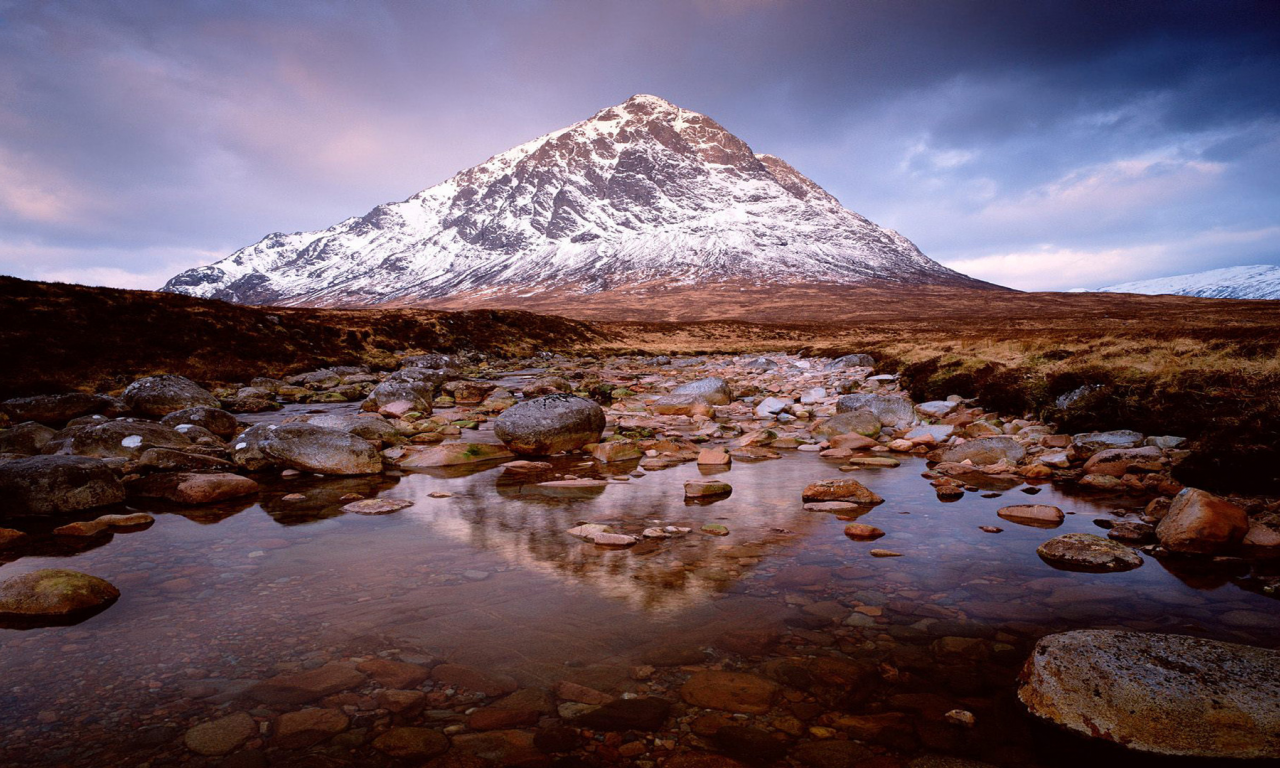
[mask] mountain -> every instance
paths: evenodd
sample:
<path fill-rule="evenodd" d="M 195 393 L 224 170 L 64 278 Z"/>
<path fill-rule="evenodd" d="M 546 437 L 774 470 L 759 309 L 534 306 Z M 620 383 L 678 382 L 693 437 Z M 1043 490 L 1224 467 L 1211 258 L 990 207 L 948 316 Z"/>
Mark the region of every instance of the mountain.
<path fill-rule="evenodd" d="M 582 121 L 509 150 L 401 202 L 385 204 L 320 232 L 274 233 L 212 265 L 189 270 L 171 279 L 161 290 L 249 304 L 344 306 L 421 303 L 446 297 L 526 297 L 552 291 L 581 295 L 645 284 L 700 285 L 856 284 L 871 281 L 994 288 L 936 264 L 904 237 L 844 208 L 835 198 L 778 157 L 757 153 L 713 120 L 650 95 L 638 95 Z"/>
<path fill-rule="evenodd" d="M 1218 269 L 1201 272 L 1120 284 L 1098 289 L 1102 292 L 1119 293 L 1133 293 L 1153 295 L 1166 294 L 1215 298 L 1254 299 L 1280 299 L 1280 266 L 1268 265 L 1254 265 Z"/>

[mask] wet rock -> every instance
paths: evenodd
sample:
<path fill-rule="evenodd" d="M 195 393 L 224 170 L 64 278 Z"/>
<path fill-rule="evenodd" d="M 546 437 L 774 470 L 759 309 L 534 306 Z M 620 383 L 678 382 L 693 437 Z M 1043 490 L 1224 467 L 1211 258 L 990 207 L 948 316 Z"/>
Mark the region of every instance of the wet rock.
<path fill-rule="evenodd" d="M 850 478 L 829 480 L 812 483 L 803 490 L 802 497 L 804 502 L 846 501 L 864 504 L 877 504 L 883 502 L 883 498 L 868 489 L 857 481 Z"/>
<path fill-rule="evenodd" d="M 571 395 L 557 394 L 519 403 L 506 410 L 493 422 L 495 435 L 513 452 L 523 455 L 547 455 L 574 450 L 599 441 L 605 426 L 605 417 L 600 406 L 589 400 Z"/>
<path fill-rule="evenodd" d="M 997 511 L 998 516 L 1007 520 L 1025 525 L 1044 528 L 1052 528 L 1061 525 L 1065 518 L 1063 511 L 1057 507 L 1049 505 L 1029 504 L 1005 506 Z"/>
<path fill-rule="evenodd" d="M 179 504 L 202 504 L 213 503 L 255 494 L 260 490 L 259 484 L 252 479 L 230 473 L 204 473 L 175 472 L 153 474 L 128 484 L 129 495 L 148 498 L 161 498 Z"/>
<path fill-rule="evenodd" d="M 338 709 L 316 708 L 309 708 L 285 713 L 277 720 L 274 733 L 276 746 L 287 749 L 296 749 L 309 747 L 322 742 L 346 730 L 350 722 L 348 716 Z"/>
<path fill-rule="evenodd" d="M 714 377 L 696 380 L 679 386 L 672 390 L 671 395 L 694 395 L 710 405 L 726 405 L 731 402 L 733 398 L 730 386 L 723 378 Z"/>
<path fill-rule="evenodd" d="M 341 508 L 345 512 L 369 516 L 375 516 L 389 514 L 413 506 L 414 502 L 403 499 L 377 498 L 379 499 L 366 499 L 348 503 Z"/>
<path fill-rule="evenodd" d="M 1086 474 L 1106 475 L 1120 477 L 1133 470 L 1148 471 L 1159 469 L 1159 461 L 1162 455 L 1160 449 L 1150 446 L 1137 448 L 1109 449 L 1099 451 L 1087 460 L 1083 468 Z"/>
<path fill-rule="evenodd" d="M 256 737 L 259 732 L 257 724 L 250 715 L 242 711 L 210 722 L 200 724 L 188 730 L 184 736 L 184 742 L 188 749 L 201 755 L 210 756 L 218 756 L 228 754 L 252 738 Z"/>
<path fill-rule="evenodd" d="M 104 462 L 94 458 L 74 456 L 35 456 L 0 463 L 0 499 L 4 499 L 3 516 L 50 515 L 73 512 L 123 502 L 125 498 L 125 488 L 115 474 Z"/>
<path fill-rule="evenodd" d="M 855 434 L 870 438 L 878 436 L 882 428 L 882 424 L 873 412 L 865 408 L 839 413 L 814 427 L 812 434 L 821 437 L 833 437 L 837 435 Z"/>
<path fill-rule="evenodd" d="M 463 665 L 453 664 L 443 664 L 432 668 L 432 679 L 446 685 L 457 686 L 473 692 L 481 692 L 491 695 L 504 695 L 512 693 L 519 688 L 515 679 L 500 673 L 486 671 Z"/>
<path fill-rule="evenodd" d="M 120 591 L 104 579 L 67 569 L 42 569 L 11 578 L 0 584 L 0 623 L 18 626 L 47 626 L 84 618 L 108 607 L 120 597 Z"/>
<path fill-rule="evenodd" d="M 406 468 L 419 468 L 453 466 L 514 458 L 515 454 L 507 450 L 501 445 L 478 443 L 458 443 L 443 443 L 433 446 L 409 446 L 405 448 L 405 453 L 395 462 L 398 466 Z"/>
<path fill-rule="evenodd" d="M 370 442 L 344 431 L 303 423 L 293 423 L 273 428 L 260 425 L 247 430 L 234 440 L 232 456 L 235 462 L 246 469 L 255 470 L 271 466 L 280 466 L 317 474 L 351 475 L 379 473 L 382 468 L 381 456 Z"/>
<path fill-rule="evenodd" d="M 844 532 L 847 537 L 856 541 L 870 541 L 878 539 L 885 535 L 884 531 L 876 527 L 870 525 L 858 523 L 851 523 L 845 526 Z"/>
<path fill-rule="evenodd" d="M 1182 553 L 1211 554 L 1223 552 L 1240 543 L 1250 528 L 1245 510 L 1230 502 L 1200 489 L 1186 488 L 1175 497 L 1168 511 L 1156 528 L 1156 534 L 1162 545 L 1170 551 Z"/>
<path fill-rule="evenodd" d="M 701 466 L 730 466 L 732 463 L 732 459 L 728 452 L 722 448 L 716 447 L 714 448 L 705 448 L 700 451 L 697 458 L 697 464 Z"/>
<path fill-rule="evenodd" d="M 868 467 L 895 468 L 901 466 L 901 462 L 897 459 L 890 457 L 852 457 L 847 460 L 846 465 L 853 467 Z M 891 442 L 889 448 L 894 447 Z"/>
<path fill-rule="evenodd" d="M 191 439 L 172 428 L 153 422 L 130 419 L 123 419 L 75 429 L 69 436 L 57 449 L 57 453 L 102 458 L 119 458 L 138 459 L 149 448 L 187 449 L 192 446 Z M 46 448 L 50 448 L 59 440 L 55 437 Z"/>
<path fill-rule="evenodd" d="M 336 662 L 332 662 L 312 670 L 282 674 L 255 684 L 248 689 L 247 695 L 257 701 L 267 704 L 302 704 L 363 685 L 366 676 L 350 665 Z"/>
<path fill-rule="evenodd" d="M 381 735 L 372 742 L 374 748 L 394 758 L 424 760 L 449 751 L 450 741 L 444 734 L 428 728 L 414 727 L 394 727 Z"/>
<path fill-rule="evenodd" d="M 1083 736 L 1121 744 L 1132 750 L 1166 755 L 1221 759 L 1280 758 L 1280 652 L 1184 636 L 1098 630 L 1081 630 L 1042 637 L 1022 671 L 1018 697 L 1034 715 Z"/>
<path fill-rule="evenodd" d="M 428 415 L 432 414 L 432 402 L 435 396 L 435 388 L 430 382 L 389 379 L 377 385 L 370 393 L 362 405 L 362 410 L 380 413 L 384 415 L 397 418 L 412 412 Z"/>
<path fill-rule="evenodd" d="M 917 420 L 913 404 L 908 399 L 886 395 L 878 395 L 862 393 L 841 396 L 837 402 L 837 413 L 850 412 L 865 408 L 871 411 L 884 426 L 895 427 L 903 427 L 914 424 Z"/>
<path fill-rule="evenodd" d="M 1107 538 L 1129 544 L 1141 544 L 1149 541 L 1154 538 L 1155 530 L 1154 526 L 1138 521 L 1124 520 L 1115 523 L 1108 531 Z"/>
<path fill-rule="evenodd" d="M 910 430 L 905 436 L 906 440 L 919 443 L 941 443 L 950 438 L 955 433 L 955 427 L 950 425 L 921 425 Z"/>
<path fill-rule="evenodd" d="M 56 433 L 53 429 L 33 421 L 28 421 L 16 425 L 8 429 L 0 430 L 0 453 L 31 455 L 40 454 L 45 446 Z"/>
<path fill-rule="evenodd" d="M 604 731 L 655 731 L 661 729 L 668 718 L 671 708 L 671 702 L 654 696 L 630 699 L 617 699 L 601 706 L 582 715 L 573 721 L 574 726 Z"/>
<path fill-rule="evenodd" d="M 627 440 L 621 441 L 611 440 L 598 444 L 592 451 L 593 458 L 603 463 L 614 463 L 637 460 L 643 456 L 643 450 L 633 441 Z"/>
<path fill-rule="evenodd" d="M 843 709 L 854 707 L 867 700 L 874 692 L 879 679 L 878 667 L 875 661 L 860 662 L 832 657 L 774 659 L 760 669 L 767 677 L 785 686 L 809 693 L 825 706 Z"/>
<path fill-rule="evenodd" d="M 4 528 L 0 528 L 0 550 L 16 545 L 22 542 L 28 536 L 24 532 L 12 529 Z"/>
<path fill-rule="evenodd" d="M 1245 546 L 1262 547 L 1275 547 L 1280 546 L 1280 531 L 1257 520 L 1253 520 L 1242 542 Z"/>
<path fill-rule="evenodd" d="M 200 406 L 180 410 L 169 413 L 160 420 L 161 424 L 176 429 L 181 433 L 181 425 L 188 424 L 199 426 L 224 439 L 234 436 L 239 430 L 239 425 L 234 415 L 219 408 Z"/>
<path fill-rule="evenodd" d="M 482 765 L 535 766 L 547 764 L 547 759 L 535 746 L 533 733 L 519 730 L 502 730 L 477 733 L 461 734 L 453 738 L 453 751 L 444 760 L 461 760 L 469 758 L 485 761 Z M 477 763 L 459 762 L 459 768 L 475 768 Z M 444 765 L 439 768 L 452 768 L 452 766 Z M 429 768 L 435 768 L 434 764 L 428 764 Z"/>
<path fill-rule="evenodd" d="M 236 466 L 232 462 L 212 456 L 167 448 L 148 448 L 128 467 L 130 472 L 151 471 L 165 471 L 233 470 Z"/>
<path fill-rule="evenodd" d="M 357 665 L 358 670 L 368 675 L 379 684 L 392 689 L 405 689 L 416 688 L 428 679 L 430 675 L 430 670 L 420 665 L 385 659 L 375 659 L 363 662 Z"/>
<path fill-rule="evenodd" d="M 699 530 L 703 533 L 715 536 L 727 536 L 730 532 L 728 528 L 722 524 L 712 523 L 708 523 L 701 526 Z"/>
<path fill-rule="evenodd" d="M 665 644 L 660 646 L 646 650 L 639 658 L 642 664 L 658 667 L 668 667 L 704 664 L 707 660 L 707 655 L 702 649 L 684 644 Z"/>
<path fill-rule="evenodd" d="M 1069 533 L 1054 538 L 1041 545 L 1037 550 L 1037 554 L 1046 561 L 1063 569 L 1090 572 L 1113 572 L 1130 570 L 1142 566 L 1143 560 L 1136 552 L 1121 544 L 1093 534 L 1079 533 Z"/>
<path fill-rule="evenodd" d="M 13 423 L 32 421 L 49 426 L 60 427 L 73 419 L 92 414 L 103 414 L 109 416 L 117 416 L 124 412 L 124 403 L 116 398 L 102 395 L 83 393 L 69 393 L 56 395 L 42 395 L 9 399 L 0 404 L 0 414 L 7 415 Z"/>
<path fill-rule="evenodd" d="M 359 414 L 324 414 L 308 416 L 305 422 L 318 426 L 342 430 L 372 442 L 377 442 L 385 445 L 397 442 L 401 436 L 392 424 L 380 415 L 372 413 L 361 413 Z"/>
<path fill-rule="evenodd" d="M 684 483 L 684 493 L 686 499 L 698 499 L 729 496 L 732 492 L 732 486 L 725 482 L 714 480 L 689 480 Z"/>
<path fill-rule="evenodd" d="M 940 461 L 956 463 L 967 461 L 978 466 L 984 466 L 994 464 L 1003 460 L 1014 463 L 1023 459 L 1026 454 L 1025 448 L 1015 439 L 1009 436 L 991 436 L 968 440 L 964 443 L 946 448 L 941 452 Z"/>
<path fill-rule="evenodd" d="M 766 397 L 757 404 L 754 410 L 755 418 L 764 419 L 769 419 L 785 411 L 793 403 L 788 399 L 773 397 Z"/>
<path fill-rule="evenodd" d="M 218 408 L 221 404 L 212 394 L 194 382 L 181 376 L 166 374 L 136 380 L 126 388 L 123 394 L 123 400 L 131 411 L 141 416 L 153 418 L 160 418 L 173 412 L 201 406 L 213 408 Z"/>
<path fill-rule="evenodd" d="M 1077 458 L 1087 459 L 1099 452 L 1110 449 L 1120 449 L 1135 448 L 1142 445 L 1145 437 L 1140 433 L 1129 430 L 1114 430 L 1116 431 L 1083 433 L 1072 436 L 1071 451 Z"/>
<path fill-rule="evenodd" d="M 874 359 L 871 355 L 860 353 L 854 353 L 837 358 L 831 361 L 824 366 L 824 370 L 829 371 L 835 371 L 859 367 L 874 367 L 875 363 Z"/>
<path fill-rule="evenodd" d="M 83 521 L 72 523 L 55 528 L 52 532 L 54 536 L 91 537 L 107 531 L 111 527 L 106 523 L 95 520 L 93 521 Z"/>
<path fill-rule="evenodd" d="M 707 671 L 693 674 L 681 689 L 681 697 L 687 703 L 694 706 L 723 711 L 750 714 L 763 714 L 769 711 L 779 692 L 777 684 L 767 679 L 746 673 L 715 671 Z"/>

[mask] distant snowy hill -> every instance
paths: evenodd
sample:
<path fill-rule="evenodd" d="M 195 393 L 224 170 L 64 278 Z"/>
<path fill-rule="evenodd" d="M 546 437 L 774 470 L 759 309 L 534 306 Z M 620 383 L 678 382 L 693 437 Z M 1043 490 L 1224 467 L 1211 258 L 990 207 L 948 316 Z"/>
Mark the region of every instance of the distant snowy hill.
<path fill-rule="evenodd" d="M 653 96 L 637 95 L 584 121 L 513 148 L 399 203 L 388 203 L 322 231 L 272 234 L 212 265 L 189 270 L 171 279 L 162 290 L 244 303 L 329 306 L 406 303 L 456 295 L 527 296 L 547 291 L 591 293 L 648 283 L 679 285 L 737 282 L 749 284 L 852 284 L 872 280 L 901 283 L 994 287 L 952 271 L 926 257 L 909 240 L 844 208 L 834 197 L 779 158 L 757 153 L 713 120 Z"/>
<path fill-rule="evenodd" d="M 1119 284 L 1097 289 L 1101 292 L 1149 294 L 1147 295 L 1168 294 L 1215 298 L 1254 299 L 1280 299 L 1280 266 L 1261 265 L 1224 268 L 1195 273 Z"/>

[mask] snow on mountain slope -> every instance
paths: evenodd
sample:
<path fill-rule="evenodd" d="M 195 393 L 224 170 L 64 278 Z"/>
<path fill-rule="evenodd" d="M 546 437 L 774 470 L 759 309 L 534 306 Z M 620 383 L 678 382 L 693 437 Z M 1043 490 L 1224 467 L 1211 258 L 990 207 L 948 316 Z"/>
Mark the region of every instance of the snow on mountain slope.
<path fill-rule="evenodd" d="M 1151 295 L 1168 294 L 1215 298 L 1254 299 L 1280 299 L 1280 266 L 1264 265 L 1253 265 L 1218 269 L 1195 273 L 1120 284 L 1098 289 L 1101 292 L 1146 294 Z"/>
<path fill-rule="evenodd" d="M 757 154 L 713 120 L 653 96 L 639 94 L 584 121 L 508 150 L 402 202 L 385 204 L 322 231 L 272 235 L 212 265 L 189 270 L 171 279 L 162 290 L 244 303 L 329 306 L 413 302 L 458 294 L 525 296 L 552 289 L 594 292 L 657 280 L 686 285 L 742 280 L 758 283 L 854 283 L 868 280 L 989 286 L 950 270 L 925 257 L 909 240 L 843 208 L 835 198 L 779 158 Z"/>

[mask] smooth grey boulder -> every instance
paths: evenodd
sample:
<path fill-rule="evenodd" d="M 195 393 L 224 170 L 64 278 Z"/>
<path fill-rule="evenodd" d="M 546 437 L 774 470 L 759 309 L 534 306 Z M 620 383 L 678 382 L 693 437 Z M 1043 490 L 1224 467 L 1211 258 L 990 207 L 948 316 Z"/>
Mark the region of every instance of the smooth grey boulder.
<path fill-rule="evenodd" d="M 377 385 L 370 393 L 362 405 L 364 411 L 376 412 L 395 406 L 394 410 L 404 413 L 415 411 L 427 415 L 432 414 L 432 402 L 435 396 L 435 387 L 427 381 L 418 381 L 389 379 Z"/>
<path fill-rule="evenodd" d="M 746 360 L 742 365 L 745 369 L 756 371 L 770 371 L 778 368 L 778 363 L 766 357 L 759 357 Z"/>
<path fill-rule="evenodd" d="M 125 488 L 117 476 L 103 461 L 94 458 L 75 456 L 35 456 L 0 463 L 0 517 L 19 516 L 57 515 L 119 503 L 125 500 Z"/>
<path fill-rule="evenodd" d="M 1106 630 L 1080 630 L 1046 636 L 1039 641 L 1021 671 L 1018 697 L 1032 714 L 1081 736 L 1112 742 L 1140 752 L 1222 760 L 1280 758 L 1280 651 L 1185 636 Z"/>
<path fill-rule="evenodd" d="M 139 458 L 145 450 L 156 447 L 180 449 L 190 448 L 193 442 L 185 435 L 172 428 L 150 421 L 131 419 L 121 419 L 69 429 L 59 433 L 45 445 L 45 452 L 104 458 L 117 457 L 131 459 Z M 71 432 L 68 439 L 63 433 Z"/>
<path fill-rule="evenodd" d="M 831 437 L 844 434 L 857 434 L 873 438 L 879 435 L 882 425 L 879 419 L 869 409 L 864 408 L 837 414 L 818 425 L 811 432 L 816 436 Z"/>
<path fill-rule="evenodd" d="M 187 424 L 202 427 L 222 439 L 231 438 L 241 429 L 234 415 L 222 409 L 204 406 L 199 406 L 169 413 L 160 420 L 161 424 L 181 430 L 181 426 Z"/>
<path fill-rule="evenodd" d="M 220 402 L 212 394 L 194 382 L 182 376 L 165 374 L 156 376 L 146 377 L 135 381 L 126 388 L 123 394 L 124 402 L 132 412 L 138 415 L 153 418 L 161 418 L 175 411 L 202 406 L 218 409 Z"/>
<path fill-rule="evenodd" d="M 1107 432 L 1096 432 L 1076 434 L 1072 438 L 1072 451 L 1079 459 L 1087 459 L 1104 450 L 1122 448 L 1134 448 L 1142 445 L 1146 439 L 1143 434 L 1131 430 L 1116 430 Z"/>
<path fill-rule="evenodd" d="M 960 463 L 967 460 L 975 465 L 982 466 L 994 464 L 1004 459 L 1014 464 L 1026 456 L 1026 450 L 1017 440 L 1010 436 L 997 435 L 988 437 L 970 439 L 962 444 L 951 446 L 942 451 L 940 461 Z"/>
<path fill-rule="evenodd" d="M 75 418 L 92 414 L 104 414 L 108 416 L 119 416 L 125 411 L 125 405 L 121 400 L 108 396 L 76 392 L 56 395 L 43 395 L 10 399 L 0 404 L 0 413 L 7 414 L 12 422 L 34 421 L 49 426 L 60 427 Z"/>
<path fill-rule="evenodd" d="M 682 384 L 673 389 L 670 394 L 677 396 L 694 396 L 711 405 L 726 405 L 731 402 L 733 398 L 732 391 L 729 385 L 722 377 L 709 377 Z"/>
<path fill-rule="evenodd" d="M 1037 550 L 1037 554 L 1048 563 L 1063 570 L 1086 572 L 1117 572 L 1131 570 L 1143 565 L 1143 560 L 1135 551 L 1120 543 L 1091 533 L 1068 533 L 1056 537 L 1042 544 Z"/>
<path fill-rule="evenodd" d="M 909 400 L 893 396 L 862 393 L 841 396 L 837 401 L 837 413 L 849 412 L 864 408 L 870 410 L 884 426 L 895 427 L 904 427 L 915 423 L 917 419 L 913 405 Z"/>
<path fill-rule="evenodd" d="M 343 430 L 366 440 L 387 443 L 395 442 L 400 438 L 400 434 L 393 425 L 380 415 L 369 413 L 363 414 L 329 414 L 313 415 L 306 418 L 305 423 L 323 427 Z"/>
<path fill-rule="evenodd" d="M 856 353 L 843 356 L 835 359 L 826 364 L 824 368 L 827 371 L 835 371 L 849 368 L 866 367 L 874 367 L 875 361 L 871 355 L 860 353 Z"/>
<path fill-rule="evenodd" d="M 276 427 L 272 425 L 256 425 L 234 439 L 232 446 L 232 458 L 237 465 L 252 471 L 272 467 L 282 467 L 320 474 L 345 475 L 373 474 L 382 471 L 382 459 L 377 449 L 369 441 L 343 430 L 306 423 L 292 423 Z"/>
<path fill-rule="evenodd" d="M 954 412 L 960 405 L 960 403 L 943 400 L 939 401 L 930 401 L 916 405 L 916 410 L 925 417 L 936 419 L 944 418 Z"/>
<path fill-rule="evenodd" d="M 8 429 L 0 430 L 0 453 L 31 455 L 36 455 L 41 453 L 44 447 L 56 433 L 54 429 L 33 421 L 28 421 L 16 425 Z"/>
<path fill-rule="evenodd" d="M 590 443 L 599 442 L 605 426 L 605 416 L 599 405 L 590 400 L 567 394 L 554 394 L 519 403 L 507 409 L 494 420 L 494 433 L 512 452 L 523 455 L 547 455 L 578 449 Z"/>

